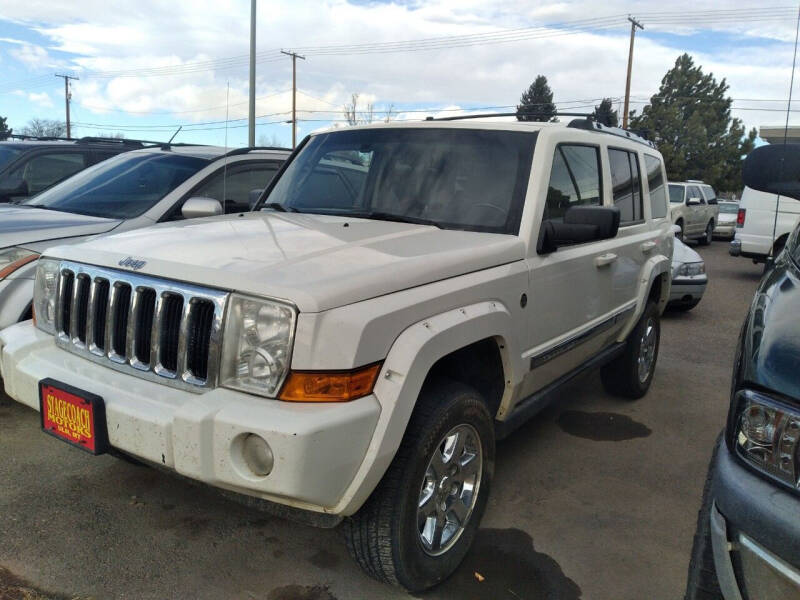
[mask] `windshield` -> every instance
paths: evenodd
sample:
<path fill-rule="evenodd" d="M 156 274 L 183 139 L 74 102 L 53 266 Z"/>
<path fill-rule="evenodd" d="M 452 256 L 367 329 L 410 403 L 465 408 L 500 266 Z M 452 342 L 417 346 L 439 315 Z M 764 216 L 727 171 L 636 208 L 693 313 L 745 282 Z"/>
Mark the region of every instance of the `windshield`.
<path fill-rule="evenodd" d="M 433 224 L 442 228 L 517 234 L 528 181 L 536 132 L 526 132 L 441 128 L 385 128 L 345 130 L 314 136 L 291 163 L 264 200 L 264 205 L 291 211 L 426 223 Z"/>
<path fill-rule="evenodd" d="M 670 203 L 682 203 L 684 200 L 684 187 L 682 186 L 670 184 L 669 189 Z"/>
<path fill-rule="evenodd" d="M 738 204 L 734 203 L 728 203 L 720 202 L 719 207 L 720 213 L 731 214 L 738 214 Z"/>
<path fill-rule="evenodd" d="M 0 170 L 18 156 L 22 152 L 19 149 L 0 145 Z"/>
<path fill-rule="evenodd" d="M 72 177 L 32 198 L 22 205 L 43 207 L 55 210 L 92 216 L 119 219 L 133 218 L 144 213 L 185 180 L 208 164 L 208 159 L 165 153 L 146 152 L 121 154 L 80 172 Z"/>

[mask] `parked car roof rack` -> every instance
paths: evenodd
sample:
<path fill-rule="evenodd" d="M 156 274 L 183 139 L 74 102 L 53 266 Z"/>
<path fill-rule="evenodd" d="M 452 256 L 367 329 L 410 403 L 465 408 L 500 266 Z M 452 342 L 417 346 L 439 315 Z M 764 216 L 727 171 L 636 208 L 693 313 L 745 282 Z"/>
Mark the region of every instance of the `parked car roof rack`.
<path fill-rule="evenodd" d="M 55 141 L 74 142 L 78 144 L 98 143 L 119 144 L 117 145 L 142 147 L 146 145 L 159 145 L 164 143 L 158 141 L 97 136 L 85 136 L 78 138 L 58 136 L 39 136 L 11 133 L 3 139 L 15 139 L 25 141 Z"/>
<path fill-rule="evenodd" d="M 505 117 L 512 116 L 516 117 L 519 113 L 528 116 L 566 116 L 590 118 L 591 114 L 583 113 L 559 112 L 554 113 L 514 112 L 505 112 L 503 113 L 492 113 L 474 114 L 460 115 L 441 117 L 426 117 L 425 121 L 447 121 L 471 119 L 477 119 L 491 117 Z"/>
<path fill-rule="evenodd" d="M 634 132 L 617 127 L 611 127 L 601 124 L 588 116 L 583 119 L 573 119 L 566 127 L 595 131 L 624 138 L 655 148 L 655 146 L 653 142 Z"/>
<path fill-rule="evenodd" d="M 268 150 L 285 151 L 291 151 L 290 148 L 274 146 L 255 146 L 251 147 L 244 147 L 235 149 L 228 152 L 223 155 L 223 157 L 239 155 L 246 154 L 252 151 Z"/>

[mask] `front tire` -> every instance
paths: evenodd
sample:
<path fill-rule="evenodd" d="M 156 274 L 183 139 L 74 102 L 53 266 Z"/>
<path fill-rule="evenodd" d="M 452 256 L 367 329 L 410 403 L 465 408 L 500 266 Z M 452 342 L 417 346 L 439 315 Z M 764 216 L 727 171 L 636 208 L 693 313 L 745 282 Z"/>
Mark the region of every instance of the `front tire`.
<path fill-rule="evenodd" d="M 483 398 L 473 389 L 460 383 L 447 380 L 437 380 L 426 386 L 420 395 L 395 458 L 378 486 L 360 511 L 345 521 L 343 527 L 349 552 L 366 573 L 381 581 L 401 586 L 411 591 L 421 591 L 440 583 L 455 571 L 470 548 L 486 505 L 494 469 L 495 440 L 493 419 Z"/>
<path fill-rule="evenodd" d="M 705 230 L 704 236 L 698 240 L 701 245 L 706 246 L 710 245 L 713 240 L 713 231 L 714 227 L 713 222 L 709 222 Z"/>
<path fill-rule="evenodd" d="M 658 308 L 655 302 L 649 299 L 639 321 L 629 335 L 622 355 L 603 367 L 601 371 L 601 377 L 605 390 L 612 394 L 632 399 L 639 399 L 647 393 L 653 378 L 658 354 L 660 339 L 660 316 Z"/>

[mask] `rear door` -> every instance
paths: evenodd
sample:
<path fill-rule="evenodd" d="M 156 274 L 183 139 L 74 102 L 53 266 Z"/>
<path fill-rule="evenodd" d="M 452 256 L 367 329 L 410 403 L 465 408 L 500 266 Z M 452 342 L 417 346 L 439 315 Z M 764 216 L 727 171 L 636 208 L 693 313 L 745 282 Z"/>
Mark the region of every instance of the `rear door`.
<path fill-rule="evenodd" d="M 707 203 L 698 185 L 691 185 L 687 187 L 687 222 L 686 232 L 690 234 L 695 234 L 702 233 L 705 228 L 707 212 Z M 698 205 L 688 205 L 688 202 L 692 199 L 697 199 L 701 203 Z"/>

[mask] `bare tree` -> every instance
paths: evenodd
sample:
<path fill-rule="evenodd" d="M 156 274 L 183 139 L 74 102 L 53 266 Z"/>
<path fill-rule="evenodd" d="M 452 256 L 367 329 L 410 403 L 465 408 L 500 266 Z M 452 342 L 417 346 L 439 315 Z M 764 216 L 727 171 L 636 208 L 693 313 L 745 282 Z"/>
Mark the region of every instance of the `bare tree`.
<path fill-rule="evenodd" d="M 367 104 L 363 110 L 359 108 L 358 104 L 359 96 L 358 92 L 351 95 L 351 103 L 346 103 L 343 107 L 343 116 L 349 125 L 370 124 L 374 119 L 374 105 L 371 103 Z"/>
<path fill-rule="evenodd" d="M 97 137 L 115 139 L 125 139 L 126 137 L 125 133 L 121 132 L 114 132 L 112 133 L 100 132 Z"/>
<path fill-rule="evenodd" d="M 45 119 L 33 118 L 25 126 L 20 129 L 20 133 L 24 135 L 42 137 L 61 137 L 65 135 L 66 131 L 66 123 L 62 121 Z"/>
<path fill-rule="evenodd" d="M 384 122 L 388 123 L 389 122 L 397 115 L 397 112 L 394 106 L 394 104 L 390 104 L 384 113 Z"/>
<path fill-rule="evenodd" d="M 264 134 L 259 135 L 258 140 L 258 146 L 280 147 L 284 147 L 285 146 L 281 141 L 277 134 L 273 133 L 268 136 Z"/>

